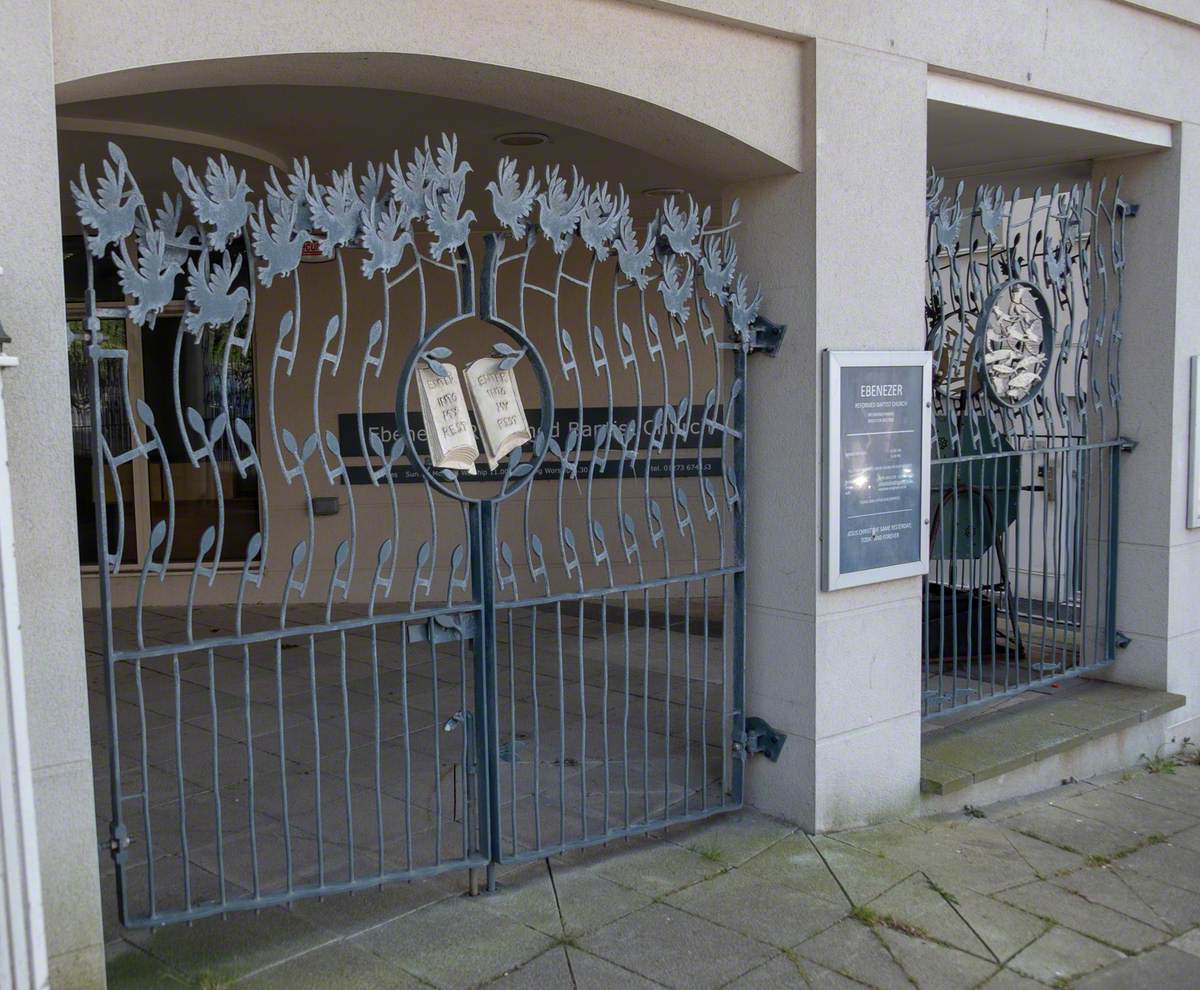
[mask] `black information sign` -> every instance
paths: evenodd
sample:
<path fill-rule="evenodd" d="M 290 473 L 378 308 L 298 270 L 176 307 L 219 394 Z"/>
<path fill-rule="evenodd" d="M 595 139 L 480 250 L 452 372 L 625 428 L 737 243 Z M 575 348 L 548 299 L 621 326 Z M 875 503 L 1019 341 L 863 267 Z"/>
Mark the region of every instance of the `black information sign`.
<path fill-rule="evenodd" d="M 643 405 L 636 444 L 637 458 L 620 466 L 621 445 L 615 438 L 610 440 L 607 460 L 592 466 L 599 428 L 610 420 L 608 407 L 584 407 L 581 418 L 579 408 L 556 409 L 550 435 L 561 445 L 574 429 L 580 436 L 579 478 L 593 477 L 606 479 L 644 477 L 648 469 L 651 477 L 670 477 L 672 440 L 676 450 L 674 476 L 694 475 L 717 477 L 721 475 L 720 447 L 723 433 L 710 429 L 703 439 L 703 449 L 712 453 L 698 458 L 704 409 L 699 403 L 692 406 L 686 436 L 677 432 L 670 420 L 664 428 L 662 405 Z M 395 413 L 389 412 L 363 413 L 362 428 L 370 443 L 373 435 L 389 450 L 398 438 Z M 349 460 L 363 457 L 357 414 L 338 414 L 338 437 L 341 454 Z M 428 455 L 428 444 L 420 411 L 409 411 L 408 440 L 420 456 Z M 402 457 L 392 472 L 395 483 L 420 483 L 423 476 Z M 613 406 L 610 421 L 625 427 L 639 417 L 636 406 Z M 555 457 L 548 457 L 537 471 L 537 480 L 557 479 L 560 467 Z M 350 484 L 372 484 L 367 466 L 351 464 L 348 468 Z M 503 478 L 504 465 L 490 473 L 482 463 L 471 482 Z M 647 458 L 657 428 L 663 446 Z M 530 427 L 536 431 L 540 420 L 539 410 L 528 412 Z M 721 423 L 724 409 L 717 409 L 711 418 Z M 475 426 L 474 413 L 468 415 Z"/>
<path fill-rule="evenodd" d="M 829 432 L 826 456 L 826 588 L 833 589 L 925 572 L 928 560 L 927 483 L 929 448 L 929 362 L 923 353 L 828 352 L 827 377 Z"/>

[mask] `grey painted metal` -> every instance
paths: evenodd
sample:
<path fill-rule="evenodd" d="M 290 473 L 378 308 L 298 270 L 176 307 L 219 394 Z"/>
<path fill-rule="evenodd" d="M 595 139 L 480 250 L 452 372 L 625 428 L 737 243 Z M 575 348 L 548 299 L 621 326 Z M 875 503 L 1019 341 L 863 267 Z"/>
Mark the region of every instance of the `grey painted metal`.
<path fill-rule="evenodd" d="M 744 724 L 746 357 L 776 350 L 785 330 L 758 315 L 762 297 L 736 269 L 736 202 L 724 223 L 692 201 L 667 200 L 640 232 L 625 192 L 550 168 L 542 181 L 505 157 L 488 187 L 497 231 L 483 235 L 484 264 L 476 271 L 466 176 L 453 136 L 386 163 L 334 171 L 324 182 L 301 160 L 283 177 L 272 170 L 260 197 L 224 156 L 198 170 L 173 162 L 181 190 L 153 210 L 121 149 L 112 144 L 94 182 L 83 167 L 71 188 L 88 245 L 85 327 L 110 761 L 111 835 L 120 918 L 126 926 L 151 926 L 458 870 L 526 860 L 740 807 L 746 744 Z M 406 436 L 414 369 L 452 356 L 446 342 L 472 318 L 494 327 L 506 362 L 526 361 L 537 383 L 541 412 L 533 442 L 512 452 L 491 481 L 436 468 Z M 104 337 L 102 318 L 148 339 L 184 282 L 183 317 L 175 334 L 171 423 L 131 396 L 128 345 Z M 304 418 L 283 401 L 305 339 L 301 257 L 312 242 L 336 267 L 340 306 L 320 329 Z M 256 349 L 270 364 L 253 423 L 230 407 L 229 370 L 234 354 L 252 355 L 263 293 L 284 298 L 276 336 Z M 185 467 L 206 469 L 215 497 L 193 561 L 179 549 L 180 510 L 168 441 L 182 449 Z M 193 406 L 181 385 L 182 349 L 225 329 L 218 411 Z M 357 354 L 357 452 L 347 452 L 322 422 L 322 388 Z M 163 489 L 142 546 L 124 509 L 123 468 L 137 461 L 160 472 Z M 270 523 L 285 493 L 268 490 L 259 455 L 274 457 L 292 504 L 304 506 L 303 537 L 290 547 L 274 546 Z M 347 460 L 356 458 L 391 507 L 390 527 L 364 531 Z M 258 528 L 235 546 L 222 494 L 229 481 L 257 486 Z M 394 377 L 398 440 L 389 446 L 365 425 L 372 384 Z M 555 405 L 577 410 L 598 398 L 607 411 L 585 463 L 583 430 L 552 436 Z M 396 487 L 402 457 L 420 473 L 428 519 L 401 512 Z M 362 333 L 351 306 L 352 285 L 380 286 L 383 316 Z M 131 628 L 115 605 L 115 579 L 132 565 L 138 575 Z M 182 610 L 148 606 L 149 595 L 182 571 L 187 577 Z M 95 266 L 115 264 L 126 299 L 96 300 Z M 219 574 L 238 573 L 231 627 L 221 627 Z M 636 393 L 636 416 L 615 422 L 614 375 Z M 504 506 L 513 505 L 524 554 L 502 537 Z M 164 716 L 145 702 L 164 677 L 174 705 Z M 316 525 L 328 508 L 313 487 L 336 489 L 346 509 Z M 428 766 L 433 770 L 431 807 L 413 799 Z M 412 561 L 399 562 L 399 548 L 416 533 L 423 535 Z M 172 773 L 158 771 L 162 745 L 171 752 Z M 583 493 L 577 505 L 563 498 L 568 481 Z M 402 290 L 410 301 L 398 317 L 391 300 Z M 574 511 L 583 515 L 584 541 L 571 526 Z M 433 732 L 419 726 L 430 705 Z M 346 276 L 358 259 L 363 280 Z"/>
<path fill-rule="evenodd" d="M 1113 661 L 1119 638 L 1115 628 L 1120 417 L 1124 224 L 1136 208 L 1121 197 L 1120 183 L 1023 192 L 982 185 L 970 206 L 963 206 L 963 184 L 947 195 L 942 178 L 931 174 L 928 187 L 927 347 L 933 353 L 935 430 L 931 509 L 931 569 L 925 584 L 923 708 L 928 717 L 1102 667 Z"/>

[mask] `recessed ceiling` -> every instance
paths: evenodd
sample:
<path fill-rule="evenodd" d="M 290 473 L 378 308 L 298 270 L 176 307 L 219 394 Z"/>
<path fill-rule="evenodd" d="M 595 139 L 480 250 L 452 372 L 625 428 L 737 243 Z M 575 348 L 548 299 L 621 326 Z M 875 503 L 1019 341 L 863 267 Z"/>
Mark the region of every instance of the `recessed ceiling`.
<path fill-rule="evenodd" d="M 1156 147 L 1122 137 L 1016 116 L 931 100 L 928 105 L 927 132 L 928 164 L 941 174 L 966 175 L 1053 166 L 1152 151 Z"/>
<path fill-rule="evenodd" d="M 105 152 L 106 141 L 112 136 L 126 153 L 144 191 L 157 202 L 162 190 L 178 191 L 170 166 L 172 156 L 197 165 L 208 155 L 221 151 L 246 172 L 251 183 L 262 183 L 270 163 L 282 164 L 306 155 L 319 176 L 353 161 L 358 172 L 370 161 L 387 163 L 398 149 L 402 163 L 427 135 L 435 145 L 443 132 L 458 135 L 460 157 L 473 165 L 467 203 L 480 217 L 491 215 L 485 188 L 502 156 L 515 157 L 522 170 L 562 164 L 568 175 L 573 164 L 588 181 L 605 181 L 613 189 L 621 183 L 632 198 L 635 214 L 649 214 L 658 203 L 639 190 L 667 186 L 684 188 L 702 202 L 720 203 L 721 180 L 582 130 L 482 104 L 398 91 L 324 87 L 264 85 L 181 90 L 60 105 L 59 154 L 65 204 L 70 204 L 66 181 L 77 175 L 81 161 L 95 167 Z M 512 149 L 496 142 L 498 134 L 532 131 L 549 135 L 547 144 Z"/>

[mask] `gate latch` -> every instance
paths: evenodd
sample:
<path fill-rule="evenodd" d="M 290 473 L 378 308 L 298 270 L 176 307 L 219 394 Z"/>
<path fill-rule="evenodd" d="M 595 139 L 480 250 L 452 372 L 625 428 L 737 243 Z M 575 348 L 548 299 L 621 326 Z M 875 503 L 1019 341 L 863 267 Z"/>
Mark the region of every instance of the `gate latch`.
<path fill-rule="evenodd" d="M 782 749 L 787 739 L 787 735 L 773 728 L 764 719 L 757 717 L 746 717 L 743 736 L 734 742 L 734 749 L 748 756 L 761 753 L 772 762 L 777 762 Z"/>
<path fill-rule="evenodd" d="M 123 823 L 119 825 L 110 822 L 110 841 L 109 845 L 111 857 L 117 865 L 121 865 L 126 861 L 128 848 L 131 843 L 127 828 Z"/>

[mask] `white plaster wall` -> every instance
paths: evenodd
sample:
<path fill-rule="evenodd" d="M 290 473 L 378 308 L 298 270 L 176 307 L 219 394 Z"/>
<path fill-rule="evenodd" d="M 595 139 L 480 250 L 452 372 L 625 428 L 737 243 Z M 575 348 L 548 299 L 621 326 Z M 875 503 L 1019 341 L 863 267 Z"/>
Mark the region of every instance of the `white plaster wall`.
<path fill-rule="evenodd" d="M 17 565 L 47 939 L 53 986 L 81 989 L 104 986 L 92 789 L 92 772 L 83 655 L 74 496 L 69 480 L 72 471 L 58 205 L 50 16 L 46 5 L 35 0 L 12 0 L 0 6 L 0 254 L 0 317 L 13 341 L 7 351 L 19 355 L 20 367 L 6 373 L 5 387 Z"/>

